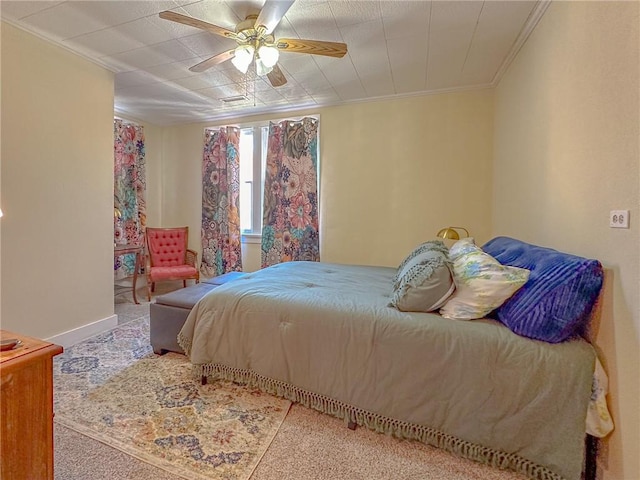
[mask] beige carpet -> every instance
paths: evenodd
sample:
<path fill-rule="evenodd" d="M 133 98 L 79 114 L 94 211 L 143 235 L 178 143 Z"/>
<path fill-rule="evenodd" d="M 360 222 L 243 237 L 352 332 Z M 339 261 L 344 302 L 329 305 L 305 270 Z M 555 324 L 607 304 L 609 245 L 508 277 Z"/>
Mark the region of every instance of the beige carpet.
<path fill-rule="evenodd" d="M 449 453 L 412 441 L 403 441 L 359 427 L 354 431 L 349 430 L 342 421 L 295 404 L 290 411 L 274 440 L 250 480 L 333 480 L 338 479 L 361 480 L 387 480 L 391 479 L 416 480 L 470 480 L 475 479 L 502 480 L 521 480 L 526 477 L 510 472 L 506 472 L 455 457 Z"/>
<path fill-rule="evenodd" d="M 289 412 L 274 439 L 251 476 L 251 480 L 333 480 L 337 479 L 362 480 L 418 479 L 425 480 L 473 480 L 477 479 L 498 480 L 524 480 L 524 476 L 511 472 L 503 471 L 458 458 L 448 453 L 416 442 L 400 440 L 360 428 L 348 430 L 342 421 L 295 404 Z M 178 480 L 178 478 L 59 425 L 55 425 L 55 479 L 60 480 Z M 115 309 L 123 321 L 148 314 L 148 303 L 136 306 L 129 301 L 118 298 Z"/>

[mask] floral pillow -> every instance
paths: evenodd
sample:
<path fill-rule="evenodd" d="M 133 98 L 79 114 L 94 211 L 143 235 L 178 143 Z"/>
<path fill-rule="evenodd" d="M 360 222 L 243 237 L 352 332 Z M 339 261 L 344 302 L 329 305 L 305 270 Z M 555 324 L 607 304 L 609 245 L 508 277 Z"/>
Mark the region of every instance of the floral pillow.
<path fill-rule="evenodd" d="M 452 293 L 455 288 L 448 258 L 448 250 L 442 241 L 435 240 L 423 243 L 417 247 L 403 260 L 393 281 L 393 294 L 389 305 L 402 311 L 425 312 L 435 311 L 442 306 Z"/>
<path fill-rule="evenodd" d="M 450 249 L 449 256 L 453 266 L 453 273 L 456 290 L 440 310 L 442 317 L 469 320 L 482 318 L 502 304 L 527 282 L 530 273 L 527 269 L 503 265 L 476 245 L 473 238 L 465 238 L 455 243 Z"/>

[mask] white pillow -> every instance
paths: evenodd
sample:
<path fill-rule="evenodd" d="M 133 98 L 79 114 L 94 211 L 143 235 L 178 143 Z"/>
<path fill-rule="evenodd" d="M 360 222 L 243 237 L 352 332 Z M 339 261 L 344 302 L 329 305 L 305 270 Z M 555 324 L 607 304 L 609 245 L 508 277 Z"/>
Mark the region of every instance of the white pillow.
<path fill-rule="evenodd" d="M 422 244 L 412 251 L 410 255 L 403 260 L 394 279 L 392 298 L 389 305 L 403 311 L 428 312 L 436 310 L 441 307 L 455 289 L 448 259 L 448 248 L 440 241 L 431 241 Z"/>
<path fill-rule="evenodd" d="M 502 265 L 494 258 L 475 245 L 473 238 L 465 238 L 455 243 L 450 249 L 449 256 L 453 266 L 453 274 L 456 290 L 440 310 L 442 317 L 468 320 L 482 318 L 502 304 L 527 282 L 530 272 L 526 269 Z"/>

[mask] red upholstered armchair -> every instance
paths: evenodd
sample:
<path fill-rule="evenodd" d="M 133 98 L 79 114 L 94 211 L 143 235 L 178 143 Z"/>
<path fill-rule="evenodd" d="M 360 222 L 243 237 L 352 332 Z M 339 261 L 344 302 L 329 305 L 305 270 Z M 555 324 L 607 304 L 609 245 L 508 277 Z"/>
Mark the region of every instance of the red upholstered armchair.
<path fill-rule="evenodd" d="M 150 301 L 156 282 L 178 280 L 182 280 L 185 288 L 187 279 L 194 279 L 195 283 L 199 283 L 199 273 L 197 267 L 197 252 L 188 248 L 188 227 L 166 228 L 156 228 L 146 227 L 147 260 L 146 267 L 148 301 Z"/>

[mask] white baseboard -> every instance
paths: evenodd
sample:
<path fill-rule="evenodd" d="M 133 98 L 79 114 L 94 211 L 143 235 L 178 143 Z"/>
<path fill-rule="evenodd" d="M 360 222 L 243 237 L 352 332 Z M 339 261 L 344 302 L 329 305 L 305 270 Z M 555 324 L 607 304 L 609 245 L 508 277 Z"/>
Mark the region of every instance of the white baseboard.
<path fill-rule="evenodd" d="M 104 319 L 96 321 L 51 337 L 45 340 L 66 348 L 76 344 L 88 338 L 118 326 L 118 316 L 114 314 Z"/>

